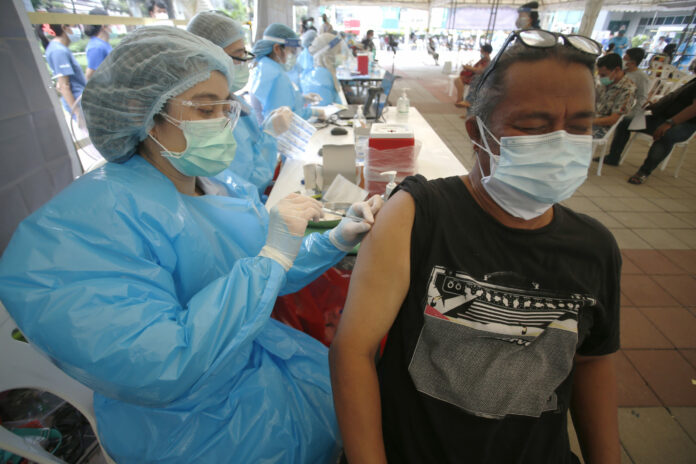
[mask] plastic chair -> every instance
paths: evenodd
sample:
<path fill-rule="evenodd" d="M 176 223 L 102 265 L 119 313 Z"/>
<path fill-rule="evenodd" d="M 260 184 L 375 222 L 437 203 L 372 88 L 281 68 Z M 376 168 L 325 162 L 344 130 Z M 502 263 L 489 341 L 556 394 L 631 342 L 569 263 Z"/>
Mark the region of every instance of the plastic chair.
<path fill-rule="evenodd" d="M 681 150 L 681 156 L 679 160 L 674 173 L 674 177 L 678 178 L 679 171 L 684 162 L 689 143 L 696 137 L 696 132 L 694 132 L 687 140 L 675 143 L 672 148 L 672 149 L 665 158 L 659 165 L 660 170 L 664 171 L 672 155 L 677 149 Z M 639 132 L 633 132 L 624 150 L 621 155 L 618 165 L 622 164 L 636 138 L 639 137 L 652 144 L 652 135 Z"/>
<path fill-rule="evenodd" d="M 624 115 L 621 115 L 618 119 L 610 128 L 601 139 L 593 139 L 592 143 L 593 145 L 593 158 L 599 155 L 599 161 L 597 171 L 597 176 L 601 176 L 601 172 L 603 165 L 604 159 L 607 153 L 607 149 L 613 137 L 615 131 L 620 122 L 624 119 Z"/>
<path fill-rule="evenodd" d="M 0 301 L 0 354 L 0 392 L 20 388 L 29 388 L 48 392 L 66 401 L 82 413 L 88 421 L 98 440 L 96 419 L 93 407 L 93 391 L 78 382 L 63 372 L 29 343 L 13 339 L 12 334 L 18 327 Z M 0 448 L 40 464 L 66 463 L 37 445 L 24 440 L 0 425 Z M 106 462 L 110 464 L 115 463 L 102 447 L 101 451 Z"/>

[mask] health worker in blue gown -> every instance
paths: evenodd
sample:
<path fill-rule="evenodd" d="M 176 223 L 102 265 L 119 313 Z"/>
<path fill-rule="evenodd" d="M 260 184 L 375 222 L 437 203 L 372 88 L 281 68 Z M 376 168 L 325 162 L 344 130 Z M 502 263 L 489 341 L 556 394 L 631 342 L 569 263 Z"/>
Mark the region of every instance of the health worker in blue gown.
<path fill-rule="evenodd" d="M 336 76 L 336 69 L 343 59 L 340 36 L 329 33 L 323 33 L 317 37 L 309 48 L 309 52 L 313 55 L 314 67 L 310 71 L 303 73 L 301 81 L 303 89 L 309 92 L 315 93 L 319 95 L 321 99 L 318 105 L 329 105 L 333 103 L 341 103 L 340 92 L 340 85 Z"/>
<path fill-rule="evenodd" d="M 316 37 L 317 34 L 316 30 L 310 30 L 304 33 L 300 36 L 300 40 L 302 49 L 299 54 L 295 66 L 287 73 L 293 83 L 297 85 L 300 91 L 304 92 L 301 86 L 301 77 L 304 72 L 310 71 L 313 67 L 313 59 L 308 50 L 308 48 Z"/>
<path fill-rule="evenodd" d="M 282 200 L 267 213 L 252 185 L 232 176 L 225 183 L 213 178 L 232 162 L 236 144 L 233 133 L 239 103 L 230 99 L 235 78 L 234 66 L 221 48 L 184 30 L 163 26 L 139 28 L 123 39 L 95 72 L 83 92 L 83 106 L 91 140 L 109 163 L 82 176 L 19 225 L 0 261 L 0 299 L 29 341 L 72 377 L 93 390 L 99 437 L 108 454 L 118 463 L 238 462 L 333 463 L 340 440 L 333 409 L 326 348 L 319 341 L 269 318 L 277 295 L 297 291 L 343 257 L 370 228 L 380 204 L 376 199 L 351 207 L 363 221 L 344 221 L 326 233 L 303 236 L 308 220 L 319 217 L 321 209 L 316 200 L 293 194 Z"/>
<path fill-rule="evenodd" d="M 237 145 L 235 157 L 228 169 L 216 177 L 225 180 L 228 170 L 256 186 L 261 196 L 272 180 L 278 159 L 276 137 L 286 131 L 292 122 L 292 111 L 285 105 L 272 111 L 260 125 L 256 112 L 240 97 L 235 97 L 241 104 L 240 118 L 234 130 L 234 135 Z M 234 80 L 233 86 L 236 92 L 245 87 L 249 78 L 249 65 L 254 56 L 245 49 L 244 31 L 240 23 L 219 12 L 213 11 L 205 11 L 194 16 L 187 26 L 188 31 L 206 39 L 222 48 L 231 59 L 234 66 Z"/>
<path fill-rule="evenodd" d="M 252 73 L 250 87 L 254 109 L 261 113 L 262 118 L 266 118 L 272 111 L 282 106 L 289 106 L 294 113 L 305 119 L 315 116 L 323 119 L 324 115 L 323 109 L 313 108 L 306 105 L 316 101 L 316 95 L 303 95 L 299 88 L 293 84 L 287 73 L 295 66 L 299 52 L 300 40 L 293 30 L 283 24 L 273 23 L 265 29 L 262 39 L 256 42 L 252 50 L 255 56 L 256 65 Z"/>

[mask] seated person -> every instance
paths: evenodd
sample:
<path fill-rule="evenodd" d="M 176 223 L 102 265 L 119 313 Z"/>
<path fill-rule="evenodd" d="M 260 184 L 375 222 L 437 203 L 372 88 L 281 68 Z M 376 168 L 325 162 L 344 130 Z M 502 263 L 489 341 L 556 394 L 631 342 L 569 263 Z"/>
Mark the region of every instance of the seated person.
<path fill-rule="evenodd" d="M 121 463 L 330 462 L 340 439 L 333 409 L 326 348 L 306 335 L 269 318 L 277 295 L 298 291 L 344 257 L 370 227 L 379 204 L 356 203 L 354 211 L 365 220 L 345 222 L 327 233 L 303 236 L 309 219 L 320 217 L 321 205 L 309 197 L 291 194 L 267 212 L 254 187 L 230 174 L 224 181 L 212 177 L 228 167 L 237 151 L 233 131 L 238 115 L 237 102 L 230 100 L 237 70 L 221 47 L 175 27 L 154 26 L 130 32 L 95 71 L 83 93 L 83 106 L 91 140 L 108 162 L 102 167 L 80 177 L 19 225 L 0 260 L 0 299 L 27 338 L 65 372 L 94 391 L 94 406 L 100 440 L 114 461 Z"/>
<path fill-rule="evenodd" d="M 336 69 L 343 59 L 340 37 L 330 33 L 323 33 L 318 36 L 309 47 L 309 51 L 312 55 L 313 59 L 313 68 L 308 71 L 303 73 L 301 77 L 301 86 L 304 92 L 309 95 L 314 94 L 320 97 L 318 104 L 324 106 L 334 103 L 341 103 L 341 99 L 340 94 L 342 91 L 336 75 Z"/>
<path fill-rule="evenodd" d="M 641 48 L 637 47 L 628 49 L 623 57 L 624 71 L 625 75 L 636 85 L 635 99 L 635 103 L 629 115 L 631 118 L 639 111 L 641 111 L 647 100 L 650 83 L 649 77 L 641 70 L 637 68 L 645 56 L 645 51 Z"/>
<path fill-rule="evenodd" d="M 457 97 L 455 106 L 465 108 L 470 107 L 471 103 L 468 101 L 464 100 L 464 87 L 470 85 L 475 76 L 481 74 L 490 63 L 490 55 L 492 52 L 492 46 L 489 44 L 485 44 L 480 47 L 480 60 L 476 62 L 473 66 L 469 65 L 463 65 L 459 78 L 455 79 L 454 84 L 457 90 Z"/>
<path fill-rule="evenodd" d="M 439 55 L 436 50 L 437 50 L 437 43 L 435 39 L 432 36 L 428 38 L 427 47 L 427 53 L 433 57 L 436 66 L 438 65 Z"/>
<path fill-rule="evenodd" d="M 696 78 L 692 80 L 664 97 L 657 102 L 646 106 L 652 113 L 646 117 L 646 128 L 640 131 L 652 135 L 654 140 L 643 163 L 636 173 L 629 178 L 628 182 L 636 185 L 644 183 L 655 168 L 663 161 L 673 148 L 674 144 L 688 139 L 696 130 Z M 629 125 L 631 119 L 626 119 L 617 126 L 609 154 L 603 163 L 611 165 L 617 165 L 621 155 L 630 137 Z"/>
<path fill-rule="evenodd" d="M 621 116 L 627 114 L 632 107 L 635 99 L 636 87 L 632 80 L 626 76 L 622 69 L 622 60 L 619 54 L 608 54 L 597 60 L 597 72 L 600 82 L 596 92 L 595 118 L 593 124 L 593 138 L 598 139 L 603 137 L 606 133 L 618 120 Z"/>
<path fill-rule="evenodd" d="M 345 309 L 329 355 L 335 406 L 348 463 L 578 463 L 569 446 L 567 420 L 569 407 L 586 463 L 620 463 L 613 353 L 618 350 L 621 254 L 612 235 L 599 221 L 561 206 L 587 178 L 591 155 L 595 60 L 601 46 L 590 39 L 573 39 L 577 49 L 545 30 L 524 30 L 512 34 L 483 78 L 466 127 L 477 157 L 469 175 L 428 181 L 418 175 L 404 180 L 382 210 L 356 261 Z M 377 349 L 388 332 L 383 353 L 375 366 Z M 537 48 L 526 46 L 525 37 Z"/>
<path fill-rule="evenodd" d="M 323 118 L 325 113 L 321 109 L 307 107 L 307 103 L 314 100 L 314 96 L 304 95 L 299 87 L 295 86 L 287 73 L 293 69 L 297 60 L 301 43 L 299 38 L 292 29 L 285 25 L 279 23 L 275 23 L 268 26 L 264 31 L 262 39 L 255 43 L 252 51 L 255 56 L 256 65 L 250 79 L 250 92 L 252 96 L 252 105 L 256 111 L 260 122 L 276 109 L 283 106 L 289 106 L 293 112 L 304 119 L 308 119 L 312 116 Z"/>

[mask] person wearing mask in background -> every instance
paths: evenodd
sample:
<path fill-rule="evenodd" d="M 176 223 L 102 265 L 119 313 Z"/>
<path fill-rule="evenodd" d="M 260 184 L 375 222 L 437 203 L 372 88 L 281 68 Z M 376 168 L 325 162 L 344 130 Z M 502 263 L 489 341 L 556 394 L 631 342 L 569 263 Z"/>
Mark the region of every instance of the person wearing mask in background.
<path fill-rule="evenodd" d="M 624 73 L 636 86 L 635 99 L 635 103 L 627 118 L 631 118 L 641 111 L 647 101 L 647 97 L 649 90 L 650 80 L 646 73 L 637 68 L 645 57 L 645 50 L 638 47 L 627 49 L 623 57 Z"/>
<path fill-rule="evenodd" d="M 355 204 L 350 212 L 364 219 L 344 221 L 330 231 L 303 236 L 308 220 L 321 216 L 321 204 L 308 197 L 291 194 L 267 212 L 248 183 L 231 179 L 225 183 L 212 177 L 227 167 L 235 154 L 234 126 L 239 108 L 230 98 L 234 83 L 234 65 L 220 47 L 178 28 L 157 26 L 133 30 L 111 53 L 88 82 L 82 99 L 91 140 L 108 162 L 99 169 L 83 175 L 20 224 L 0 260 L 0 299 L 27 338 L 67 373 L 94 391 L 94 405 L 101 444 L 117 463 L 241 462 L 332 463 L 339 438 L 332 404 L 326 348 L 311 337 L 269 318 L 277 296 L 300 289 L 342 258 L 367 233 L 380 206 L 378 198 Z"/>
<path fill-rule="evenodd" d="M 149 16 L 152 18 L 161 19 L 165 20 L 169 19 L 168 10 L 167 4 L 162 0 L 150 0 L 147 7 Z"/>
<path fill-rule="evenodd" d="M 486 68 L 490 63 L 490 55 L 492 52 L 492 46 L 489 44 L 483 44 L 480 49 L 480 60 L 473 65 L 463 65 L 462 70 L 458 79 L 455 79 L 454 83 L 457 90 L 457 99 L 454 105 L 461 108 L 468 108 L 471 106 L 471 102 L 464 99 L 464 92 L 465 86 L 469 86 L 475 77 L 483 73 Z"/>
<path fill-rule="evenodd" d="M 622 68 L 622 57 L 616 53 L 603 56 L 597 60 L 597 72 L 599 79 L 599 85 L 596 91 L 596 112 L 593 124 L 593 137 L 600 140 L 606 133 L 618 120 L 621 116 L 629 113 L 633 106 L 635 98 L 636 86 L 632 80 L 626 76 Z"/>
<path fill-rule="evenodd" d="M 109 40 L 112 28 L 108 25 L 84 25 L 84 33 L 90 38 L 86 48 L 87 68 L 85 74 L 86 79 L 89 80 L 91 76 L 112 50 Z M 108 16 L 108 12 L 100 8 L 95 8 L 90 11 L 89 15 L 99 15 Z"/>
<path fill-rule="evenodd" d="M 336 76 L 336 69 L 343 60 L 340 37 L 329 33 L 318 35 L 309 48 L 309 52 L 312 54 L 314 66 L 311 70 L 302 74 L 301 82 L 303 91 L 308 92 L 315 93 L 320 96 L 320 100 L 319 105 L 325 106 L 334 103 L 341 103 L 341 97 L 340 96 L 341 88 Z"/>
<path fill-rule="evenodd" d="M 75 25 L 61 24 L 63 25 L 51 24 L 49 29 L 56 35 L 52 40 L 44 42 L 45 50 L 45 56 L 56 82 L 56 88 L 61 94 L 63 107 L 76 121 L 81 122 L 81 114 L 78 100 L 86 86 L 86 79 L 82 69 L 75 59 L 68 47 L 70 43 L 81 39 L 79 28 Z M 62 9 L 49 9 L 50 13 L 68 13 Z"/>
<path fill-rule="evenodd" d="M 303 34 L 311 30 L 312 31 L 316 32 L 317 30 L 315 26 L 314 28 L 313 18 L 311 17 L 307 17 L 303 16 L 302 18 L 301 33 Z"/>
<path fill-rule="evenodd" d="M 234 96 L 241 106 L 240 118 L 234 129 L 234 137 L 237 145 L 234 159 L 228 168 L 216 177 L 224 179 L 229 171 L 257 187 L 259 195 L 263 196 L 264 192 L 272 180 L 277 162 L 277 147 L 275 136 L 280 135 L 291 125 L 292 113 L 288 107 L 281 107 L 273 111 L 261 126 L 253 109 L 242 98 Z M 198 14 L 192 18 L 187 27 L 188 31 L 210 41 L 221 48 L 232 59 L 234 72 L 233 88 L 235 92 L 245 87 L 249 77 L 249 67 L 253 55 L 246 50 L 244 39 L 245 33 L 240 23 L 219 12 L 207 11 Z"/>
<path fill-rule="evenodd" d="M 547 31 L 527 30 L 511 34 L 483 77 L 466 128 L 477 158 L 468 175 L 427 181 L 421 176 L 406 178 L 388 200 L 359 253 L 342 317 L 329 355 L 336 410 L 348 463 L 484 463 L 488 464 L 537 463 L 571 464 L 580 462 L 570 449 L 567 422 L 569 408 L 586 463 L 620 464 L 614 353 L 619 348 L 621 255 L 613 235 L 598 221 L 561 205 L 586 180 L 592 151 L 592 120 L 594 112 L 594 64 L 602 46 L 588 38 L 571 37 L 560 43 L 558 35 Z M 379 346 L 387 332 L 386 344 L 375 367 Z"/>
<path fill-rule="evenodd" d="M 282 106 L 288 106 L 296 114 L 304 119 L 314 116 L 324 118 L 323 110 L 306 106 L 306 103 L 317 101 L 316 95 L 303 95 L 301 91 L 295 87 L 286 73 L 295 66 L 300 46 L 300 40 L 293 30 L 286 25 L 275 23 L 270 25 L 265 29 L 262 39 L 256 42 L 252 50 L 255 56 L 256 64 L 251 77 L 250 86 L 250 92 L 252 96 L 252 103 L 260 121 L 269 116 L 271 112 Z"/>
<path fill-rule="evenodd" d="M 619 56 L 623 56 L 624 52 L 630 46 L 629 40 L 625 36 L 625 29 L 618 30 L 618 34 L 609 41 L 609 44 L 614 44 L 614 48 L 613 52 L 619 55 Z"/>
<path fill-rule="evenodd" d="M 373 41 L 374 35 L 374 31 L 371 29 L 367 31 L 365 38 L 361 41 L 362 49 L 371 52 L 375 50 L 375 46 Z"/>
<path fill-rule="evenodd" d="M 675 143 L 685 141 L 696 132 L 696 79 L 692 79 L 681 87 L 668 94 L 655 103 L 648 104 L 646 108 L 652 112 L 645 118 L 646 128 L 640 131 L 653 136 L 653 142 L 644 161 L 636 173 L 629 177 L 628 182 L 632 184 L 639 185 L 645 182 L 649 176 L 670 153 Z M 609 154 L 605 159 L 604 164 L 618 165 L 620 157 L 630 138 L 629 121 L 622 121 L 617 128 L 612 142 Z"/>
<path fill-rule="evenodd" d="M 314 63 L 312 55 L 309 50 L 309 48 L 312 44 L 318 35 L 316 30 L 309 30 L 301 36 L 301 40 L 302 50 L 298 58 L 298 63 L 302 70 L 302 73 L 310 71 L 314 67 Z"/>
<path fill-rule="evenodd" d="M 328 17 L 326 14 L 322 14 L 322 16 L 323 24 L 322 22 L 320 33 L 335 33 L 335 32 L 329 21 Z"/>
<path fill-rule="evenodd" d="M 534 1 L 523 5 L 517 9 L 518 17 L 515 24 L 518 29 L 539 29 L 540 26 L 538 10 L 539 6 L 538 2 Z"/>

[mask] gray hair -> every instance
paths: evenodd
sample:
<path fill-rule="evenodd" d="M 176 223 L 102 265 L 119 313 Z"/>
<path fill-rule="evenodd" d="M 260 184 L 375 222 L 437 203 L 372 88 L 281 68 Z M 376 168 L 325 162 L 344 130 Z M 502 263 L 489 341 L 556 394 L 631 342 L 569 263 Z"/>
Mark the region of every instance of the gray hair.
<path fill-rule="evenodd" d="M 512 64 L 519 62 L 533 62 L 551 58 L 567 63 L 578 63 L 584 65 L 593 75 L 595 66 L 595 56 L 580 51 L 572 47 L 559 45 L 551 48 L 534 48 L 526 46 L 519 42 L 517 42 L 507 48 L 487 77 L 481 88 L 476 91 L 479 81 L 485 73 L 478 75 L 471 85 L 471 90 L 473 94 L 472 114 L 479 117 L 487 124 L 492 113 L 505 96 L 506 91 L 504 83 L 507 71 Z"/>

